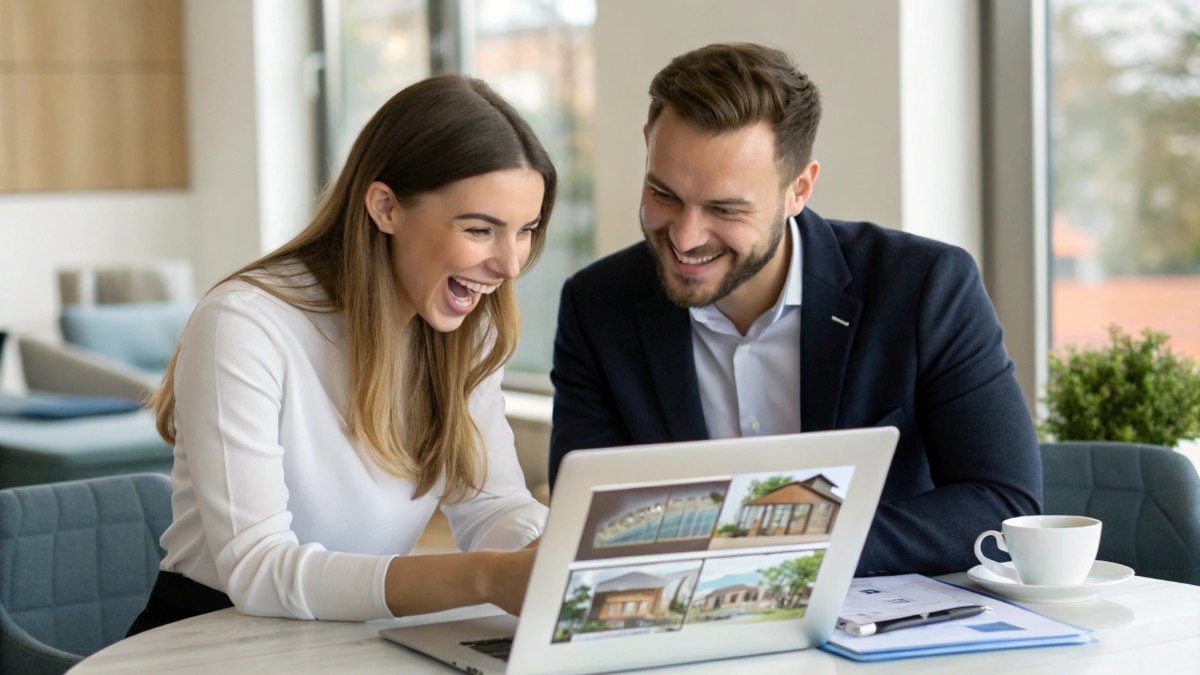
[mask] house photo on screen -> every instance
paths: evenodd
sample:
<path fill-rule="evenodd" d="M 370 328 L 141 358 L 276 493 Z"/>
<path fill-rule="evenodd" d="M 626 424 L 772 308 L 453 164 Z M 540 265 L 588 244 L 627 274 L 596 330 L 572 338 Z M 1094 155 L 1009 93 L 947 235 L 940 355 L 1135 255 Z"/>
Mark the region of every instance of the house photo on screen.
<path fill-rule="evenodd" d="M 594 493 L 577 553 L 576 560 L 593 560 L 620 557 L 703 551 L 708 548 L 729 486 L 730 480 L 710 480 L 683 484 L 662 485 L 598 491 Z"/>
<path fill-rule="evenodd" d="M 798 619 L 804 616 L 825 551 L 821 549 L 706 559 L 685 619 L 686 624 L 710 622 L 740 623 Z"/>
<path fill-rule="evenodd" d="M 570 576 L 552 642 L 562 642 L 680 630 L 701 569 L 701 560 L 685 560 L 676 562 L 630 565 L 574 571 Z"/>
<path fill-rule="evenodd" d="M 712 550 L 758 547 L 799 545 L 816 548 L 827 547 L 852 477 L 853 467 L 846 466 L 791 472 L 783 472 L 736 476 L 731 480 L 710 546 Z"/>

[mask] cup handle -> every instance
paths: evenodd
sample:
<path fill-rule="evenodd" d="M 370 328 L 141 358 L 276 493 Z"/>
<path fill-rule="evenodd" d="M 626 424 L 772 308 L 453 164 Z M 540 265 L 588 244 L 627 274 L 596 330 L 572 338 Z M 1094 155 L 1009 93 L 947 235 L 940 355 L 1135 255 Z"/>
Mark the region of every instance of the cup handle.
<path fill-rule="evenodd" d="M 1020 583 L 1020 579 L 1013 568 L 1006 567 L 995 561 L 985 556 L 981 548 L 983 541 L 989 537 L 995 537 L 997 546 L 1001 551 L 1009 552 L 1002 533 L 995 530 L 989 530 L 980 534 L 975 541 L 974 550 L 976 556 L 980 563 L 989 571 L 998 576 Z"/>

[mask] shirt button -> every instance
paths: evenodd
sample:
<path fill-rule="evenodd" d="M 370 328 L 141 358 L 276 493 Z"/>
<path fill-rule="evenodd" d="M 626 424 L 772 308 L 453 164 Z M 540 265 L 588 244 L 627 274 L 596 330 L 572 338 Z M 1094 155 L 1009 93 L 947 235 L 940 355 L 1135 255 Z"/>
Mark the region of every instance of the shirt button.
<path fill-rule="evenodd" d="M 737 351 L 741 352 L 745 352 L 749 350 L 749 345 L 747 344 L 742 344 L 737 347 Z"/>
<path fill-rule="evenodd" d="M 757 420 L 752 420 L 749 425 L 751 430 L 757 432 L 760 428 L 760 422 Z"/>

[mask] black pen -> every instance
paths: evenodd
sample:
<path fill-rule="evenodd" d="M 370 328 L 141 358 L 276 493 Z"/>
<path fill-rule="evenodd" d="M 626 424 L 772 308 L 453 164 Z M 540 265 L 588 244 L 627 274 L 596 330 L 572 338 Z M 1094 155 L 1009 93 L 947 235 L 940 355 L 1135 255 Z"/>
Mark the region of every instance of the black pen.
<path fill-rule="evenodd" d="M 863 637 L 904 628 L 915 627 L 974 616 L 983 612 L 988 608 L 981 605 L 968 605 L 887 620 L 864 624 L 858 624 L 847 622 L 845 629 L 848 634 L 857 637 Z"/>

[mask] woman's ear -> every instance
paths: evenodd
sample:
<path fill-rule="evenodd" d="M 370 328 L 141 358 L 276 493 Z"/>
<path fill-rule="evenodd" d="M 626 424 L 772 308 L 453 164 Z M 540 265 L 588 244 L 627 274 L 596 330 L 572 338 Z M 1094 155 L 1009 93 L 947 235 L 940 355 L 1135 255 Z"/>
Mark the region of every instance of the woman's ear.
<path fill-rule="evenodd" d="M 391 188 L 379 181 L 374 181 L 368 187 L 365 197 L 365 205 L 369 215 L 379 230 L 388 234 L 394 234 L 399 221 L 400 213 L 397 201 Z"/>

